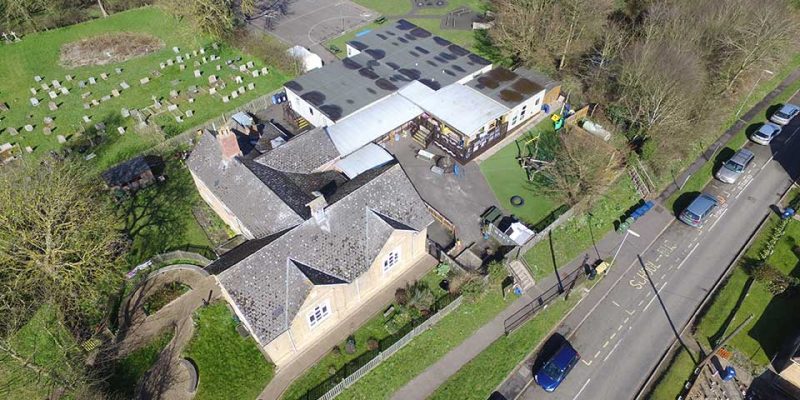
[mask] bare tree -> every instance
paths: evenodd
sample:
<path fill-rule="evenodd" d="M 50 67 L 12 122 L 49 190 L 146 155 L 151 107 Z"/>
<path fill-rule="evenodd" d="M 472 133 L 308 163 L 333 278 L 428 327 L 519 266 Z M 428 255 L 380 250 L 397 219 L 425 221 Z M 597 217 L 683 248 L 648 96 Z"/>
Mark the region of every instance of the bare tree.
<path fill-rule="evenodd" d="M 235 21 L 233 13 L 233 4 L 232 0 L 166 0 L 159 2 L 163 7 L 173 14 L 190 22 L 197 31 L 203 32 L 217 38 L 223 38 L 230 34 L 235 25 Z"/>

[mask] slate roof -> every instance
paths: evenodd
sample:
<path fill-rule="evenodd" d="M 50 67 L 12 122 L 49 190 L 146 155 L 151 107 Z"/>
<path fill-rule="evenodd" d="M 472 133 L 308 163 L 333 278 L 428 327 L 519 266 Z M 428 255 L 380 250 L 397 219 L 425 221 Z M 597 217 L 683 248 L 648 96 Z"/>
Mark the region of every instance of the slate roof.
<path fill-rule="evenodd" d="M 545 76 L 523 68 L 512 71 L 501 67 L 497 67 L 485 73 L 466 83 L 466 85 L 501 104 L 511 109 L 539 92 L 554 85 L 556 82 Z"/>
<path fill-rule="evenodd" d="M 220 274 L 218 278 L 239 308 L 261 342 L 268 343 L 287 330 L 313 285 L 348 283 L 367 271 L 393 231 L 398 229 L 421 230 L 433 222 L 432 216 L 398 164 L 370 173 L 366 173 L 345 184 L 332 196 L 326 209 L 326 223 L 320 224 L 312 217 L 240 261 Z"/>
<path fill-rule="evenodd" d="M 491 64 L 486 60 L 401 18 L 390 25 L 372 31 L 347 43 L 361 52 L 356 55 L 311 71 L 283 85 L 314 106 L 335 122 L 368 105 L 396 91 L 408 83 L 417 80 L 436 90 L 455 82 Z"/>
<path fill-rule="evenodd" d="M 255 158 L 256 162 L 280 171 L 286 172 L 307 174 L 319 167 L 338 157 L 339 153 L 324 128 L 316 128 L 290 139 L 284 144 Z"/>
<path fill-rule="evenodd" d="M 187 166 L 240 221 L 256 238 L 261 238 L 297 225 L 303 222 L 303 215 L 309 212 L 299 205 L 309 197 L 302 194 L 296 187 L 287 184 L 286 180 L 267 167 L 258 169 L 256 174 L 243 164 L 240 159 L 224 160 L 221 155 L 221 147 L 215 136 L 211 132 L 205 131 L 187 161 Z"/>

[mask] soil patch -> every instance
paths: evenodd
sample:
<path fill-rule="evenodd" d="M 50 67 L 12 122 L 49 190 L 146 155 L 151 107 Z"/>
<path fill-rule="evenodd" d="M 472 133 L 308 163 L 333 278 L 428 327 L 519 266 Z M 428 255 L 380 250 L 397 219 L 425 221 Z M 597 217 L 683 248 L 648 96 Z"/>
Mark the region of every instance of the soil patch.
<path fill-rule="evenodd" d="M 147 34 L 123 32 L 92 37 L 65 44 L 61 47 L 60 62 L 64 67 L 71 68 L 94 65 L 103 65 L 121 62 L 157 51 L 164 47 L 164 43 L 156 37 Z"/>

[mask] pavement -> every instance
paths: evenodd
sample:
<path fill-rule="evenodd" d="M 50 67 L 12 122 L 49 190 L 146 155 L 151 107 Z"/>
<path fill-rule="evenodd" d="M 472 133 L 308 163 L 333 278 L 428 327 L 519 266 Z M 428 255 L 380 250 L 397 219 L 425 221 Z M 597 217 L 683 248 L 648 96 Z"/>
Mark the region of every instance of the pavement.
<path fill-rule="evenodd" d="M 748 142 L 745 146 L 756 153 L 756 159 L 736 184 L 730 185 L 714 180 L 703 191 L 726 200 L 699 230 L 676 221 L 672 210 L 666 210 L 660 205 L 631 227 L 640 237 L 628 235 L 610 272 L 567 317 L 557 329 L 582 355 L 582 359 L 555 392 L 547 395 L 551 399 L 634 399 L 664 353 L 687 324 L 695 311 L 745 244 L 758 225 L 800 174 L 800 166 L 794 156 L 800 149 L 800 120 L 795 120 L 767 147 Z M 537 360 L 531 355 L 497 390 L 508 399 L 540 399 L 545 394 L 530 378 L 531 365 Z M 612 232 L 603 239 L 620 243 L 624 237 Z M 609 256 L 608 247 L 598 246 L 600 255 Z M 800 96 L 795 96 L 792 101 L 800 101 Z"/>

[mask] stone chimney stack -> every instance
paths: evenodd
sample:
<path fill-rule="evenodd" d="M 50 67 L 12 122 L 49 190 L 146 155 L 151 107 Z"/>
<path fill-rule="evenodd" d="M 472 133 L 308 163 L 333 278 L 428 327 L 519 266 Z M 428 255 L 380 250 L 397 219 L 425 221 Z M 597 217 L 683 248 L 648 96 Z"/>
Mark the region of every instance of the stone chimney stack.
<path fill-rule="evenodd" d="M 235 134 L 231 129 L 225 126 L 220 129 L 217 135 L 217 139 L 221 147 L 222 155 L 225 160 L 229 160 L 237 156 L 241 156 L 242 154 L 241 150 L 238 143 L 237 138 Z"/>
<path fill-rule="evenodd" d="M 327 217 L 326 208 L 328 205 L 326 200 L 324 196 L 319 192 L 316 191 L 312 193 L 315 197 L 312 201 L 307 204 L 307 207 L 309 207 L 312 217 L 315 221 L 320 227 L 322 229 L 329 232 L 329 222 Z"/>

